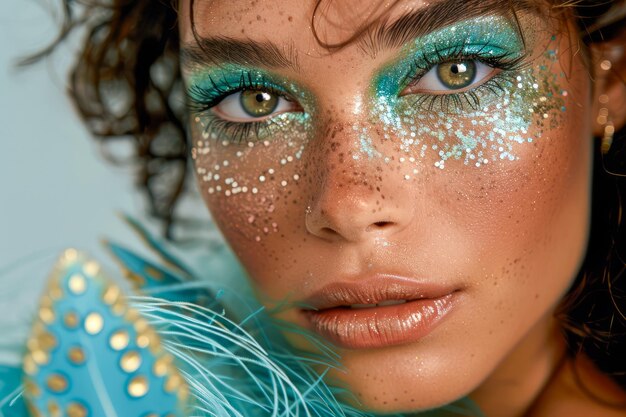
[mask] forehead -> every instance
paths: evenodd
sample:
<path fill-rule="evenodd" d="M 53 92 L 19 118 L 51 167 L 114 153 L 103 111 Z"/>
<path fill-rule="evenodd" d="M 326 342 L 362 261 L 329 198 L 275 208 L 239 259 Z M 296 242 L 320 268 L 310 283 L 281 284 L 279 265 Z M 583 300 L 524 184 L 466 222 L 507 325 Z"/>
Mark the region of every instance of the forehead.
<path fill-rule="evenodd" d="M 366 22 L 375 21 L 383 15 L 383 22 L 396 22 L 399 18 L 409 14 L 423 12 L 426 21 L 431 13 L 433 19 L 444 20 L 448 23 L 490 13 L 504 13 L 513 9 L 538 9 L 541 2 L 537 0 L 244 0 L 182 0 L 180 4 L 182 37 L 183 43 L 193 43 L 194 39 L 190 24 L 192 11 L 195 31 L 199 36 L 206 36 L 251 39 L 284 43 L 288 41 L 300 43 L 304 41 L 315 41 L 312 25 L 321 39 L 334 44 L 350 37 Z M 311 48 L 315 47 L 318 42 L 311 42 Z"/>
<path fill-rule="evenodd" d="M 377 14 L 406 11 L 425 7 L 442 0 L 402 0 L 398 1 L 388 0 L 321 0 L 182 0 L 181 11 L 185 28 L 183 41 L 193 41 L 188 24 L 192 5 L 195 25 L 199 33 L 232 37 L 284 38 L 288 34 L 295 38 L 304 32 L 311 32 L 312 15 L 323 16 L 323 30 L 331 36 L 353 29 L 367 19 Z"/>

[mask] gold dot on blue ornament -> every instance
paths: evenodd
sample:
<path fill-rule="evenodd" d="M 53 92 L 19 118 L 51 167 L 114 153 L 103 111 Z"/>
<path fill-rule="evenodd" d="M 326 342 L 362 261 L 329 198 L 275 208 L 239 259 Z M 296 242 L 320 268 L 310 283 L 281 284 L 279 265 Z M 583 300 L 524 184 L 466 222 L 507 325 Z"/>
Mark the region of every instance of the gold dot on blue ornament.
<path fill-rule="evenodd" d="M 175 373 L 171 375 L 167 378 L 167 379 L 164 386 L 165 391 L 171 393 L 175 392 L 183 385 L 183 381 L 181 376 L 176 373 Z"/>
<path fill-rule="evenodd" d="M 45 331 L 36 336 L 36 338 L 38 347 L 44 350 L 48 351 L 54 349 L 57 345 L 57 341 L 56 337 L 52 334 Z"/>
<path fill-rule="evenodd" d="M 113 350 L 120 351 L 124 349 L 128 346 L 130 338 L 129 333 L 125 330 L 122 329 L 115 332 L 110 336 L 109 341 L 110 346 Z"/>
<path fill-rule="evenodd" d="M 68 350 L 67 356 L 69 361 L 76 365 L 80 365 L 84 363 L 86 359 L 86 355 L 83 349 L 79 346 L 74 346 Z"/>
<path fill-rule="evenodd" d="M 40 366 L 47 365 L 49 361 L 49 355 L 46 351 L 39 349 L 38 349 L 31 352 L 31 355 L 35 363 Z"/>
<path fill-rule="evenodd" d="M 142 358 L 138 351 L 129 351 L 124 353 L 120 359 L 119 363 L 122 370 L 128 373 L 135 372 L 140 367 L 142 362 Z"/>
<path fill-rule="evenodd" d="M 69 383 L 65 376 L 58 374 L 52 374 L 46 379 L 46 384 L 49 390 L 55 393 L 60 393 L 65 391 L 68 387 Z"/>
<path fill-rule="evenodd" d="M 53 400 L 49 400 L 47 406 L 48 412 L 50 417 L 60 417 L 61 415 L 61 411 L 59 406 L 57 402 Z"/>
<path fill-rule="evenodd" d="M 25 391 L 29 396 L 33 397 L 37 397 L 41 395 L 41 391 L 38 385 L 33 381 L 27 378 L 24 382 L 24 387 Z"/>
<path fill-rule="evenodd" d="M 66 412 L 68 417 L 88 417 L 88 412 L 87 408 L 83 405 L 76 402 L 73 402 L 67 405 Z"/>
<path fill-rule="evenodd" d="M 69 312 L 68 312 L 64 315 L 63 320 L 65 327 L 69 329 L 73 329 L 77 327 L 79 323 L 79 318 L 76 312 L 71 311 Z"/>
<path fill-rule="evenodd" d="M 33 375 L 37 372 L 38 368 L 36 363 L 33 358 L 31 354 L 29 354 L 25 356 L 23 363 L 23 368 L 25 373 L 29 375 Z"/>
<path fill-rule="evenodd" d="M 136 376 L 130 380 L 127 387 L 127 391 L 129 395 L 135 398 L 143 397 L 148 393 L 149 387 L 148 381 L 145 377 L 141 376 Z"/>
<path fill-rule="evenodd" d="M 55 318 L 55 314 L 51 307 L 42 307 L 39 311 L 39 317 L 44 323 L 49 324 L 53 323 L 53 322 Z"/>
<path fill-rule="evenodd" d="M 63 255 L 64 261 L 69 262 L 73 262 L 77 260 L 78 254 L 77 250 L 70 248 L 66 250 L 65 250 Z"/>
<path fill-rule="evenodd" d="M 74 274 L 69 278 L 68 283 L 68 287 L 70 291 L 75 295 L 81 295 L 86 291 L 87 287 L 87 282 L 83 276 L 79 274 Z"/>
<path fill-rule="evenodd" d="M 84 265 L 83 270 L 87 276 L 94 276 L 98 274 L 100 270 L 100 269 L 99 265 L 95 262 L 92 261 L 88 262 Z"/>
<path fill-rule="evenodd" d="M 107 305 L 111 305 L 115 304 L 118 300 L 121 294 L 119 287 L 112 285 L 110 285 L 110 286 L 106 288 L 102 295 L 102 299 Z"/>
<path fill-rule="evenodd" d="M 159 358 L 154 362 L 153 367 L 153 374 L 158 377 L 165 376 L 168 372 L 172 362 L 172 358 L 168 355 L 164 355 Z"/>
<path fill-rule="evenodd" d="M 84 322 L 84 328 L 87 333 L 91 335 L 96 335 L 103 329 L 104 321 L 102 317 L 99 313 L 94 312 L 87 315 Z"/>

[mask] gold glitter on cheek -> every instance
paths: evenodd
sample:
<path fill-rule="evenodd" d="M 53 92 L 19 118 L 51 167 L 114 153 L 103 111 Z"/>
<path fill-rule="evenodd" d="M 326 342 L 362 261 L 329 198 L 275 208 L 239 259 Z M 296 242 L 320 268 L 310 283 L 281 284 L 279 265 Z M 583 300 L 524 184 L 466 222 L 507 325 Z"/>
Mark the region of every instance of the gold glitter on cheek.
<path fill-rule="evenodd" d="M 196 118 L 193 131 L 195 140 L 195 146 L 192 155 L 195 161 L 195 171 L 203 194 L 216 218 L 221 219 L 222 228 L 236 229 L 237 236 L 251 242 L 260 242 L 272 235 L 280 233 L 280 221 L 282 208 L 292 205 L 297 201 L 298 189 L 305 176 L 302 170 L 302 156 L 309 137 L 308 131 L 302 128 L 302 123 L 295 123 L 292 119 L 294 115 L 286 115 L 276 122 L 272 136 L 264 135 L 242 143 L 233 143 L 206 133 L 206 127 L 200 117 Z"/>

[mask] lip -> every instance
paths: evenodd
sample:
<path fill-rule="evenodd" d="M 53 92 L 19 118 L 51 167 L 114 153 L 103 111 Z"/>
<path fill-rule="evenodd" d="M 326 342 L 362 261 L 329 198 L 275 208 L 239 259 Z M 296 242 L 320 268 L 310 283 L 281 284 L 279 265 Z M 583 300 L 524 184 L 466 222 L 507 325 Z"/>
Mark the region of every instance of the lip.
<path fill-rule="evenodd" d="M 302 311 L 312 330 L 338 346 L 351 349 L 380 348 L 414 342 L 428 335 L 454 307 L 458 298 L 459 289 L 437 283 L 420 281 L 400 276 L 378 274 L 372 276 L 359 278 L 345 282 L 329 284 L 303 301 L 305 306 Z M 407 300 L 401 304 L 366 307 L 362 305 L 385 304 L 392 303 L 397 300 Z M 366 308 L 351 308 L 355 305 Z"/>

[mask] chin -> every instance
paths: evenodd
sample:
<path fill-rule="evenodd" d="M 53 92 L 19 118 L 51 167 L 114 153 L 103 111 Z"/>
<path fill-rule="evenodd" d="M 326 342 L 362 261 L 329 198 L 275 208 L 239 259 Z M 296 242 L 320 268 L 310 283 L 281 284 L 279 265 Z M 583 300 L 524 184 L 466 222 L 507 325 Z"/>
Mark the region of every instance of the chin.
<path fill-rule="evenodd" d="M 346 388 L 352 398 L 346 399 L 357 408 L 367 411 L 379 413 L 395 413 L 425 411 L 456 402 L 469 394 L 486 378 L 494 363 L 479 363 L 470 355 L 458 354 L 454 356 L 446 349 L 437 353 L 428 353 L 424 350 L 409 345 L 374 351 L 364 352 L 351 351 L 342 353 L 344 369 L 331 372 L 329 380 L 332 384 Z"/>

